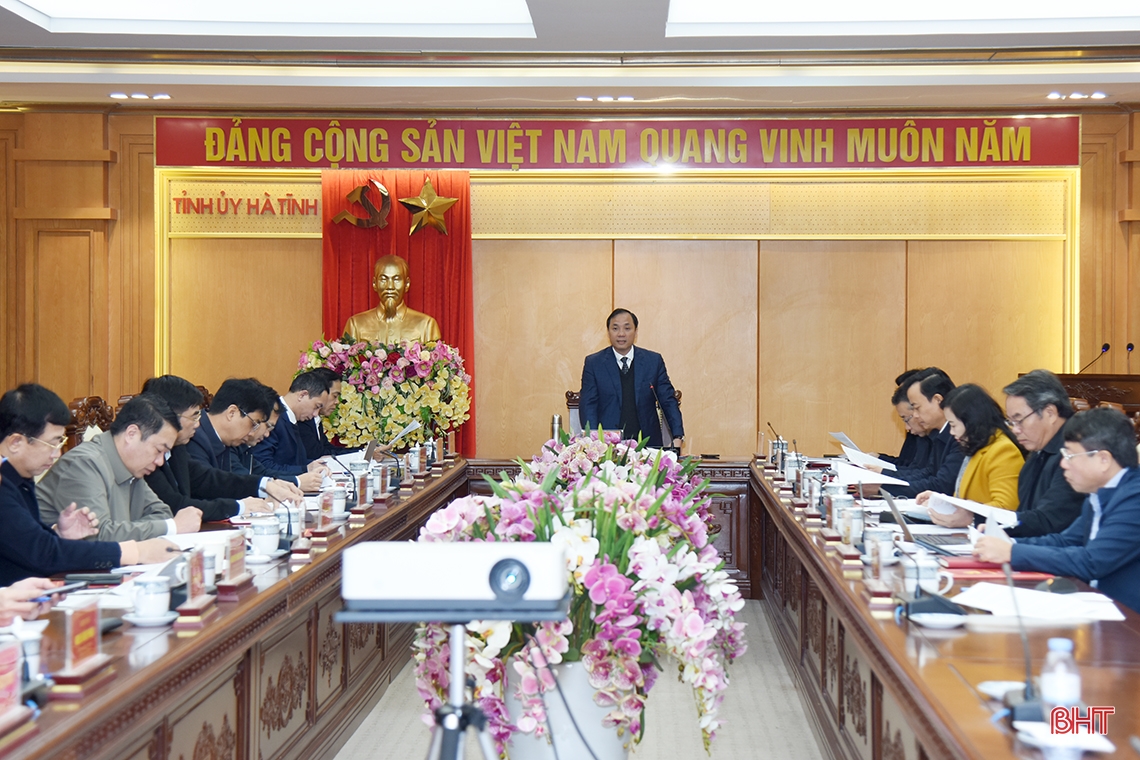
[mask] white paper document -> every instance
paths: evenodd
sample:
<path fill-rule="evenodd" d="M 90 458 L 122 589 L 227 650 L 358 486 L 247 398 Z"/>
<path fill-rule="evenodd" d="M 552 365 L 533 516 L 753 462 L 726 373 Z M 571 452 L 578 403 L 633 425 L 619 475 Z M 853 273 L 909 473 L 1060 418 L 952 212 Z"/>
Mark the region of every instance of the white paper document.
<path fill-rule="evenodd" d="M 876 457 L 865 453 L 846 445 L 842 445 L 842 449 L 851 463 L 864 467 L 878 467 L 885 470 L 895 471 L 897 468 L 893 463 L 887 462 Z"/>
<path fill-rule="evenodd" d="M 1059 594 L 1017 587 L 1016 592 L 1017 608 L 1024 619 L 1070 621 L 1075 619 L 1123 621 L 1125 617 L 1111 599 L 1098 593 Z M 953 598 L 957 604 L 991 612 L 996 615 L 1011 616 L 1016 614 L 1011 590 L 1007 585 L 985 582 L 980 582 Z"/>
<path fill-rule="evenodd" d="M 949 514 L 954 512 L 954 507 L 959 507 L 983 516 L 988 522 L 992 521 L 999 526 L 1013 526 L 1018 520 L 1016 512 L 964 499 L 933 493 L 927 503 L 930 508 L 943 514 Z"/>
<path fill-rule="evenodd" d="M 394 444 L 409 433 L 421 427 L 420 422 L 413 420 L 392 439 L 388 444 L 390 446 Z"/>
<path fill-rule="evenodd" d="M 862 451 L 844 432 L 830 432 L 829 435 L 839 442 L 843 446 L 848 447 L 857 451 Z"/>
<path fill-rule="evenodd" d="M 837 470 L 839 483 L 846 486 L 861 483 L 865 484 L 898 485 L 907 486 L 909 482 L 881 473 L 876 473 L 848 463 L 836 461 L 835 466 Z"/>

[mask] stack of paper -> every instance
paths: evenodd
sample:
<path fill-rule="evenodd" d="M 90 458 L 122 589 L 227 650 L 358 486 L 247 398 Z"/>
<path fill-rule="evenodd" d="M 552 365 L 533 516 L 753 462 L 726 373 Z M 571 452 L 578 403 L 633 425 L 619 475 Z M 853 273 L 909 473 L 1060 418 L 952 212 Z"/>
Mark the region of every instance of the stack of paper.
<path fill-rule="evenodd" d="M 1058 594 L 1016 587 L 1016 608 L 1024 619 L 1070 621 L 1074 619 L 1123 621 L 1125 618 L 1112 600 L 1099 593 Z M 1014 598 L 1008 585 L 982 582 L 974 585 L 952 599 L 957 604 L 988 611 L 996 615 L 1015 616 Z"/>
<path fill-rule="evenodd" d="M 898 469 L 893 463 L 887 462 L 876 457 L 862 452 L 843 444 L 842 449 L 850 462 L 861 467 L 879 467 L 880 469 L 894 471 Z"/>
<path fill-rule="evenodd" d="M 882 473 L 878 473 L 855 466 L 844 462 L 836 461 L 835 465 L 838 475 L 838 482 L 845 486 L 861 483 L 868 485 L 872 484 L 889 485 L 898 485 L 907 486 L 908 482 Z"/>
<path fill-rule="evenodd" d="M 959 507 L 983 516 L 988 521 L 992 521 L 1001 526 L 1011 526 L 1017 523 L 1017 515 L 1015 511 L 936 493 L 932 493 L 927 504 L 931 509 L 943 514 L 950 514 L 955 511 L 955 507 Z"/>

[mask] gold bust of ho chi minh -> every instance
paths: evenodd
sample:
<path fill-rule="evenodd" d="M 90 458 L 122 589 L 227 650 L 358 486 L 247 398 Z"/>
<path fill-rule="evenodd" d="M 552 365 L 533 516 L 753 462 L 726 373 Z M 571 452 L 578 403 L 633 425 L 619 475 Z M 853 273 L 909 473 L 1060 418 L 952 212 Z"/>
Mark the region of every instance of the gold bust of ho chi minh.
<path fill-rule="evenodd" d="M 441 336 L 438 324 L 434 318 L 426 314 L 408 308 L 404 302 L 410 283 L 407 261 L 395 255 L 386 255 L 376 261 L 372 286 L 379 298 L 380 303 L 376 308 L 354 315 L 348 319 L 343 332 L 359 341 L 389 344 L 418 340 L 422 343 L 439 340 Z"/>

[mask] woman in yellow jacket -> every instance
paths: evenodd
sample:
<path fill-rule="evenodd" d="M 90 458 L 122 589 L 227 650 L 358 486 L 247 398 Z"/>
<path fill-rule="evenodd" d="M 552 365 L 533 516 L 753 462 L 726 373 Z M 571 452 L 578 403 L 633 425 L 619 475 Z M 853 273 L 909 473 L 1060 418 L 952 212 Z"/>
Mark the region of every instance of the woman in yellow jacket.
<path fill-rule="evenodd" d="M 952 434 L 965 454 L 954 493 L 956 497 L 1013 511 L 1019 506 L 1018 479 L 1024 461 L 1024 453 L 1006 424 L 1004 415 L 998 404 L 977 384 L 964 384 L 951 391 L 941 403 Z M 931 519 L 937 524 L 949 527 L 964 527 L 974 520 L 973 512 L 959 508 L 949 515 L 931 510 Z M 915 501 L 925 505 L 931 492 L 919 493 Z"/>

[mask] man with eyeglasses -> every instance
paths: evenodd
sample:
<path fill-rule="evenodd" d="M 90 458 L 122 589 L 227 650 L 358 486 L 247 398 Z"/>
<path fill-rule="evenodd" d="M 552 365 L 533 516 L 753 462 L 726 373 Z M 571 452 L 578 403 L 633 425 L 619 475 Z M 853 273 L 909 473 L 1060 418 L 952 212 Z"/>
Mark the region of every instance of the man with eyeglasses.
<path fill-rule="evenodd" d="M 253 456 L 268 468 L 298 476 L 314 470 L 328 471 L 322 463 L 309 457 L 297 426 L 313 419 L 328 402 L 331 394 L 333 373 L 323 369 L 303 371 L 294 378 L 287 393 L 280 398 L 283 413 L 271 433 L 252 449 Z"/>
<path fill-rule="evenodd" d="M 170 556 L 167 550 L 178 548 L 166 539 L 110 541 L 82 540 L 98 531 L 99 520 L 87 508 L 77 509 L 74 502 L 59 512 L 56 522 L 50 527 L 42 521 L 35 478 L 45 472 L 59 459 L 71 413 L 58 395 L 40 385 L 25 384 L 5 393 L 0 399 L 0 455 L 5 460 L 0 466 L 0 518 L 4 526 L 0 534 L 0 585 L 10 585 L 26 578 L 70 572 L 109 569 L 116 566 L 163 561 Z"/>
<path fill-rule="evenodd" d="M 1133 610 L 1140 612 L 1140 477 L 1134 425 L 1122 412 L 1099 408 L 1075 414 L 1063 429 L 1064 446 L 1059 450 L 1063 475 L 1076 492 L 1087 494 L 1079 517 L 1064 531 L 1040 536 L 1010 540 L 996 536 L 984 536 L 977 541 L 973 552 L 981 561 L 1008 563 L 1015 569 L 1043 572 L 1080 579 Z"/>
<path fill-rule="evenodd" d="M 1053 373 L 1037 368 L 1004 387 L 1007 421 L 1018 442 L 1030 453 L 1021 470 L 1018 482 L 1018 524 L 1006 530 L 1009 536 L 1028 537 L 1062 532 L 1079 517 L 1084 496 L 1074 490 L 1064 476 L 1060 451 L 1064 442 L 1062 430 L 1074 413 L 1066 390 Z"/>
<path fill-rule="evenodd" d="M 303 494 L 296 485 L 278 480 L 235 474 L 223 468 L 212 467 L 190 456 L 187 446 L 200 426 L 204 397 L 197 387 L 181 377 L 167 375 L 147 380 L 143 387 L 143 393 L 152 393 L 165 399 L 179 419 L 181 426 L 176 442 L 168 455 L 166 464 L 147 476 L 147 482 L 159 497 L 176 512 L 191 506 L 201 508 L 204 521 L 221 521 L 237 515 L 255 512 L 271 512 L 276 508 L 264 499 L 269 498 L 275 501 L 303 501 Z"/>
<path fill-rule="evenodd" d="M 927 435 L 928 431 L 921 425 L 907 396 L 910 380 L 919 374 L 922 370 L 915 369 L 907 371 L 895 378 L 896 388 L 891 398 L 891 402 L 904 425 L 905 431 L 905 438 L 898 455 L 878 454 L 879 459 L 895 464 L 897 467 L 922 468 L 929 462 L 931 450 L 931 442 Z"/>
<path fill-rule="evenodd" d="M 923 466 L 900 467 L 892 475 L 908 482 L 908 486 L 886 486 L 893 496 L 911 498 L 924 491 L 931 490 L 943 493 L 954 493 L 956 478 L 962 466 L 964 454 L 949 431 L 949 424 L 941 407 L 941 402 L 956 387 L 945 372 L 936 367 L 929 367 L 905 379 L 900 387 L 906 386 L 905 395 L 911 406 L 918 425 L 925 429 L 930 443 L 930 457 Z"/>
<path fill-rule="evenodd" d="M 87 506 L 99 518 L 98 537 L 106 541 L 140 540 L 183 533 L 198 532 L 201 521 L 201 511 L 192 507 L 175 514 L 145 482 L 145 477 L 164 464 L 166 455 L 175 443 L 180 422 L 164 400 L 149 394 L 142 394 L 129 400 L 118 413 L 107 431 L 67 452 L 47 473 L 38 487 L 41 517 L 46 524 L 55 523 L 71 502 Z"/>

